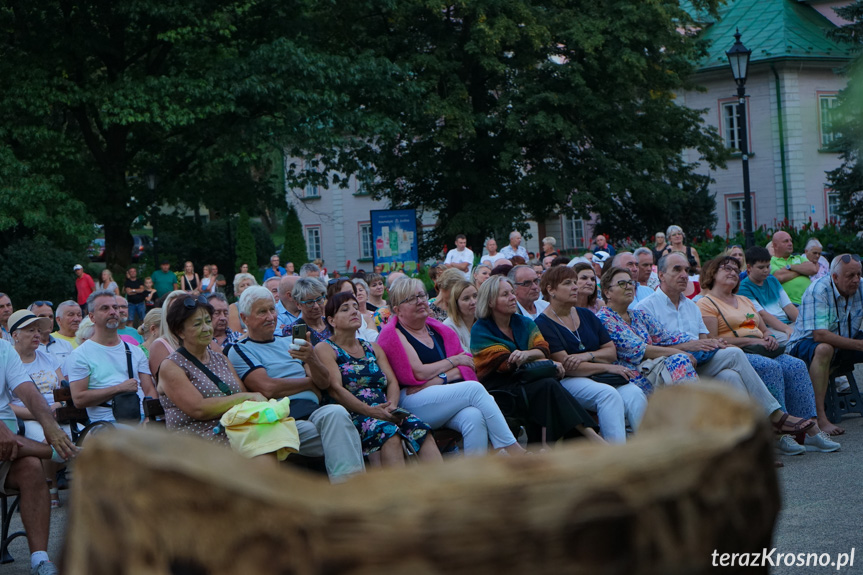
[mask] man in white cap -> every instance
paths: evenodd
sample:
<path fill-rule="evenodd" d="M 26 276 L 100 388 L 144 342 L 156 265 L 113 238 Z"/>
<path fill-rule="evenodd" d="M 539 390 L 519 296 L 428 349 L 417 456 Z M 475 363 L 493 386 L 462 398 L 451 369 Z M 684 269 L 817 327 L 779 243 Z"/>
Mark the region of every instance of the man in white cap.
<path fill-rule="evenodd" d="M 46 458 L 59 463 L 76 456 L 78 450 L 56 422 L 46 400 L 36 387 L 15 349 L 5 341 L 0 341 L 0 434 L 0 491 L 6 493 L 10 488 L 20 492 L 20 510 L 31 554 L 31 575 L 54 575 L 59 572 L 46 554 L 50 527 L 50 497 L 41 461 Z M 40 443 L 17 434 L 17 424 L 15 415 L 9 403 L 11 398 L 10 391 L 22 401 L 34 418 L 42 426 L 47 443 Z M 48 321 L 26 310 L 21 310 L 11 315 L 9 328 L 12 333 L 29 328 L 48 329 Z"/>
<path fill-rule="evenodd" d="M 82 265 L 76 264 L 73 268 L 76 278 L 75 282 L 77 293 L 77 302 L 80 307 L 81 305 L 82 313 L 86 313 L 86 306 L 88 297 L 95 289 L 95 284 L 93 278 L 84 272 Z"/>

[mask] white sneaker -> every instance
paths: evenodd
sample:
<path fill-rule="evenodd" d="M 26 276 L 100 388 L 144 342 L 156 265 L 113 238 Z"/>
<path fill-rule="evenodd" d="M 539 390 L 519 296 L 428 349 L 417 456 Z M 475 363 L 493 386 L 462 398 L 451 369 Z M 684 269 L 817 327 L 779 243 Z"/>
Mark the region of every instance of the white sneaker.
<path fill-rule="evenodd" d="M 806 435 L 804 442 L 806 451 L 816 451 L 825 453 L 838 451 L 841 447 L 839 443 L 832 440 L 826 432 L 822 431 L 813 436 Z"/>
<path fill-rule="evenodd" d="M 801 455 L 805 453 L 807 449 L 804 446 L 797 443 L 791 435 L 785 434 L 780 437 L 777 443 L 777 449 L 781 454 L 794 456 L 795 455 Z"/>
<path fill-rule="evenodd" d="M 850 383 L 847 377 L 843 375 L 835 379 L 836 389 L 837 393 L 844 393 L 850 389 Z"/>
<path fill-rule="evenodd" d="M 31 568 L 30 575 L 58 575 L 58 571 L 55 565 L 50 561 L 42 561 L 36 566 Z"/>

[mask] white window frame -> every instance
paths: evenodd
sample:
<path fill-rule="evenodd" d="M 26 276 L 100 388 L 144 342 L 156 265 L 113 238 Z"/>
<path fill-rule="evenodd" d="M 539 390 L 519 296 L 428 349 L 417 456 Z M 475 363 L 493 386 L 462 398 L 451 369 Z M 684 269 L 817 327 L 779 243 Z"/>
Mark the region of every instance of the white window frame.
<path fill-rule="evenodd" d="M 744 223 L 744 213 L 743 209 L 744 193 L 726 195 L 725 200 L 725 207 L 726 221 L 728 225 L 729 234 L 735 234 L 739 231 L 743 231 Z M 753 229 L 757 229 L 756 208 L 756 196 L 754 192 L 751 195 L 751 204 Z M 739 227 L 735 228 L 732 218 L 735 211 L 739 212 Z M 734 205 L 739 203 L 739 211 L 732 206 Z"/>
<path fill-rule="evenodd" d="M 304 228 L 307 250 L 307 254 L 309 261 L 313 261 L 317 259 L 323 259 L 322 252 L 322 247 L 321 226 L 308 226 Z"/>
<path fill-rule="evenodd" d="M 833 219 L 841 225 L 842 219 L 838 212 L 839 204 L 839 193 L 827 188 L 825 194 L 826 214 L 828 224 Z"/>
<path fill-rule="evenodd" d="M 742 142 L 741 134 L 740 117 L 738 110 L 739 101 L 735 99 L 720 101 L 720 116 L 721 132 L 726 148 L 733 150 L 740 151 Z M 734 112 L 729 114 L 729 110 Z"/>
<path fill-rule="evenodd" d="M 583 219 L 579 219 L 564 215 L 561 218 L 561 226 L 563 233 L 563 245 L 564 249 L 579 249 L 585 247 L 585 223 Z"/>
<path fill-rule="evenodd" d="M 307 183 L 303 191 L 304 193 L 304 198 L 320 198 L 320 191 L 319 186 L 311 183 Z"/>
<path fill-rule="evenodd" d="M 362 260 L 371 260 L 374 256 L 374 241 L 372 235 L 372 226 L 370 222 L 358 222 L 359 238 L 359 258 Z"/>
<path fill-rule="evenodd" d="M 838 105 L 838 94 L 834 93 L 818 93 L 818 100 L 819 134 L 821 148 L 828 148 L 836 139 L 840 135 L 834 128 L 837 119 L 835 110 Z"/>

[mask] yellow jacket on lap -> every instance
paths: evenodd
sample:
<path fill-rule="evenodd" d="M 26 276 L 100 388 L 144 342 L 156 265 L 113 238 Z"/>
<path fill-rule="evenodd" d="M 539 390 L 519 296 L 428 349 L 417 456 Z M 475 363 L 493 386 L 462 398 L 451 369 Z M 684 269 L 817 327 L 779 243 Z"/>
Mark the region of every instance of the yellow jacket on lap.
<path fill-rule="evenodd" d="M 295 421 L 290 415 L 290 399 L 284 398 L 280 400 L 271 399 L 267 402 L 246 401 L 233 407 L 221 417 L 220 422 L 224 427 L 232 448 L 246 457 L 251 457 L 276 452 L 279 461 L 286 459 L 289 454 L 297 452 L 300 444 L 299 436 Z"/>

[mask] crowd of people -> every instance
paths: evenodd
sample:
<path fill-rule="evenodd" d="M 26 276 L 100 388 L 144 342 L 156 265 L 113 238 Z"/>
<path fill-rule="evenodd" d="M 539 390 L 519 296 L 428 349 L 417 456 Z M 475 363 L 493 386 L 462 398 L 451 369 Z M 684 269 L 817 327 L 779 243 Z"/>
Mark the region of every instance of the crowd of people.
<path fill-rule="evenodd" d="M 54 389 L 67 384 L 76 407 L 85 408 L 90 420 L 130 427 L 142 421 L 142 399 L 160 398 L 168 429 L 232 448 L 244 455 L 283 458 L 290 452 L 322 458 L 330 481 L 342 482 L 372 466 L 404 466 L 406 452 L 430 464 L 443 460 L 433 432 L 446 428 L 461 435 L 454 449 L 471 458 L 493 451 L 507 457 L 552 448 L 558 441 L 579 438 L 598 444 L 623 443 L 638 430 L 652 391 L 665 385 L 692 384 L 707 376 L 747 395 L 775 428 L 779 454 L 838 451 L 842 429 L 825 417 L 825 396 L 831 373 L 846 371 L 863 359 L 861 264 L 857 254 L 840 254 L 827 263 L 816 239 L 809 242 L 803 255 L 793 255 L 790 235 L 777 231 L 768 248 L 731 246 L 725 254 L 703 263 L 679 226 L 670 226 L 652 248 L 618 251 L 599 235 L 592 251 L 573 259 L 558 254 L 554 237 L 543 238 L 541 254 L 528 254 L 515 230 L 502 250 L 490 238 L 477 258 L 461 234 L 443 262 L 432 267 L 433 289 L 402 273 L 355 273 L 352 278 L 328 277 L 320 265 L 306 264 L 297 271 L 274 254 L 260 284 L 245 266 L 233 278 L 234 302 L 226 297 L 227 280 L 212 263 L 198 271 L 191 261 L 177 274 L 166 261 L 147 278 L 130 267 L 121 286 L 107 269 L 95 280 L 75 265 L 77 298 L 54 305 L 51 301 L 14 302 L 0 295 L 0 390 L 0 418 L 0 487 L 19 491 L 34 573 L 57 573 L 46 552 L 51 507 L 59 506 L 58 472 L 79 450 L 55 419 Z M 226 421 L 275 423 L 255 433 L 234 434 Z"/>

